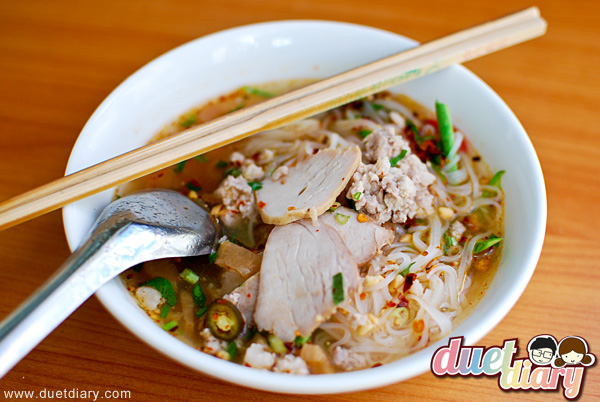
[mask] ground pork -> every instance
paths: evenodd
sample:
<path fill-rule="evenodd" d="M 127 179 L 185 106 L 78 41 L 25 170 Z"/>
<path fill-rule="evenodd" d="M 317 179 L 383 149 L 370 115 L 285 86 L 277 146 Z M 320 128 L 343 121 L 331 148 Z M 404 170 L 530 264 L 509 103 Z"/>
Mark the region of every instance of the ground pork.
<path fill-rule="evenodd" d="M 427 187 L 434 182 L 435 178 L 432 174 L 428 172 L 426 167 L 414 154 L 409 154 L 394 167 L 390 167 L 389 158 L 380 158 L 376 164 L 367 164 L 361 163 L 353 176 L 350 187 L 347 193 L 347 198 L 354 198 L 357 210 L 367 212 L 376 222 L 380 224 L 390 220 L 397 223 L 403 223 L 408 218 L 412 218 L 416 215 L 428 215 L 432 210 L 433 197 Z"/>
<path fill-rule="evenodd" d="M 206 328 L 200 331 L 200 336 L 204 342 L 203 343 L 202 351 L 212 355 L 216 355 L 220 352 L 224 351 L 226 345 L 225 342 L 218 339 L 212 334 L 208 328 Z"/>
<path fill-rule="evenodd" d="M 223 205 L 222 218 L 223 223 L 228 226 L 233 226 L 240 223 L 241 220 L 255 217 L 257 213 L 257 208 L 252 188 L 248 184 L 246 179 L 242 176 L 234 177 L 230 175 L 223 181 L 215 192 L 215 194 L 221 201 Z"/>
<path fill-rule="evenodd" d="M 246 179 L 250 181 L 258 181 L 264 178 L 265 173 L 262 167 L 256 165 L 254 160 L 250 158 L 246 158 L 243 153 L 237 152 L 233 152 L 230 156 L 230 161 L 241 169 L 242 175 Z"/>
<path fill-rule="evenodd" d="M 137 289 L 135 295 L 141 307 L 148 311 L 153 311 L 157 309 L 164 301 L 160 292 L 157 290 L 149 286 L 142 286 Z"/>
<path fill-rule="evenodd" d="M 466 230 L 466 227 L 459 221 L 455 221 L 450 227 L 450 232 L 451 236 L 458 240 L 460 240 Z"/>
<path fill-rule="evenodd" d="M 411 153 L 408 142 L 390 126 L 386 126 L 381 129 L 370 134 L 364 140 L 365 150 L 363 154 L 363 161 L 353 175 L 347 195 L 348 199 L 354 199 L 357 210 L 367 213 L 379 224 L 392 220 L 397 223 L 403 223 L 409 218 L 417 216 L 425 216 L 433 212 L 433 196 L 427 187 L 435 181 L 435 176 L 431 174 L 417 156 Z M 407 154 L 392 168 L 389 160 L 401 154 L 405 150 Z"/>
<path fill-rule="evenodd" d="M 295 374 L 304 375 L 309 375 L 309 370 L 307 364 L 301 357 L 295 356 L 292 354 L 287 354 L 282 358 L 278 359 L 272 371 L 278 372 Z"/>
<path fill-rule="evenodd" d="M 248 366 L 260 369 L 271 369 L 275 363 L 276 358 L 275 354 L 268 351 L 265 346 L 259 343 L 252 343 L 247 349 L 245 353 L 244 360 L 244 364 L 248 365 Z"/>
<path fill-rule="evenodd" d="M 366 358 L 361 354 L 352 351 L 348 349 L 341 346 L 337 346 L 333 352 L 333 361 L 336 366 L 345 370 L 349 371 L 366 368 L 368 364 Z"/>
<path fill-rule="evenodd" d="M 363 161 L 367 163 L 375 163 L 382 158 L 389 159 L 398 155 L 402 152 L 403 149 L 410 150 L 409 143 L 400 135 L 398 135 L 394 127 L 390 125 L 386 125 L 380 129 L 369 134 L 364 140 L 365 150 L 363 154 Z"/>

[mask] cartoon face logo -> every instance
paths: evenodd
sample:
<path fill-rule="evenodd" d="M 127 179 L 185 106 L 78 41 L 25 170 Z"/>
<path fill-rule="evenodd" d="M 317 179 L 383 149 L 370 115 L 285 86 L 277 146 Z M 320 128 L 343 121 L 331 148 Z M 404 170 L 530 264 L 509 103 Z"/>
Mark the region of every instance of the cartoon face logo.
<path fill-rule="evenodd" d="M 552 363 L 554 359 L 557 348 L 557 344 L 556 340 L 553 336 L 549 335 L 538 335 L 530 340 L 528 345 L 529 359 L 534 363 L 538 365 L 548 365 Z"/>
<path fill-rule="evenodd" d="M 586 342 L 583 338 L 576 336 L 570 336 L 562 339 L 558 346 L 558 352 L 560 356 L 553 363 L 553 367 L 562 367 L 566 365 L 576 365 L 591 366 L 595 361 L 595 356 L 588 352 L 588 346 Z"/>

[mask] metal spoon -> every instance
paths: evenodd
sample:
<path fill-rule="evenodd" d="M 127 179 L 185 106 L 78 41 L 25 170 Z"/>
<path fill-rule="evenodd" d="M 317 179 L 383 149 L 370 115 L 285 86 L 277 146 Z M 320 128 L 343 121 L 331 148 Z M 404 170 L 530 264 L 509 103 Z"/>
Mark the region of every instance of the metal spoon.
<path fill-rule="evenodd" d="M 163 258 L 204 255 L 210 253 L 216 234 L 215 226 L 207 211 L 180 193 L 168 190 L 146 190 L 122 198 L 108 205 L 98 218 L 82 244 L 51 278 L 0 324 L 0 379 L 97 290 L 103 285 L 128 268 L 146 261 Z"/>

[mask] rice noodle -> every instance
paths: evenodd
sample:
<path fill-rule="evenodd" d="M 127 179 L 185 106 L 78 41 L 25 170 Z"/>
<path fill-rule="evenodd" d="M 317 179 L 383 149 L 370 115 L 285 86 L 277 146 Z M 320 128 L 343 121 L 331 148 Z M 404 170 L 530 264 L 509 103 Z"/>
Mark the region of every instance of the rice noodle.
<path fill-rule="evenodd" d="M 411 225 L 394 224 L 395 241 L 387 246 L 362 269 L 363 276 L 382 276 L 378 282 L 363 287 L 359 294 L 355 294 L 326 322 L 322 323 L 312 341 L 323 345 L 331 354 L 339 347 L 361 355 L 367 365 L 387 362 L 420 349 L 451 331 L 454 319 L 461 313 L 465 291 L 471 283 L 470 270 L 475 244 L 490 235 L 491 231 L 467 237 L 447 252 L 443 249 L 445 236 L 450 232 L 452 222 L 441 217 L 437 207 L 453 209 L 454 219 L 470 216 L 476 209 L 484 210 L 481 215 L 500 226 L 503 194 L 499 187 L 481 183 L 470 156 L 460 149 L 466 137 L 457 130 L 450 158 L 441 169 L 449 184 L 438 179 L 429 187 L 434 197 L 435 212 L 427 217 L 422 217 Z M 344 148 L 356 143 L 364 150 L 364 145 L 357 133 L 362 130 L 374 131 L 383 127 L 390 127 L 401 136 L 407 119 L 411 121 L 427 136 L 435 134 L 436 127 L 428 123 L 424 126 L 411 110 L 398 101 L 386 98 L 375 101 L 385 109 L 377 111 L 370 101 L 363 102 L 360 110 L 349 107 L 339 108 L 292 125 L 258 134 L 245 142 L 244 151 L 245 155 L 253 155 L 268 149 L 274 152 L 273 158 L 263 161 L 259 158 L 257 164 L 263 166 L 268 176 L 279 166 L 292 166 L 310 156 L 317 150 L 325 148 Z M 404 322 L 392 320 L 394 308 L 401 300 L 407 305 L 408 319 Z M 358 325 L 357 316 L 363 319 L 372 314 L 370 327 Z M 407 274 L 414 274 L 412 285 L 405 293 L 403 288 L 408 281 Z M 431 173 L 438 174 L 429 166 Z M 313 210 L 312 219 L 317 220 Z"/>

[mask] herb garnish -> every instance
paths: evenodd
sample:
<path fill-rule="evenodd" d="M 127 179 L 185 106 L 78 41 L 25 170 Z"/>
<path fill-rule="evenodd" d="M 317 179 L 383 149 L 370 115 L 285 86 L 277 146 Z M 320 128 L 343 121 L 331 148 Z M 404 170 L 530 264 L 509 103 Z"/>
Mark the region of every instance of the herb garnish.
<path fill-rule="evenodd" d="M 262 189 L 263 186 L 261 182 L 248 182 L 248 184 L 254 192 L 255 191 Z"/>
<path fill-rule="evenodd" d="M 344 301 L 345 295 L 344 297 L 343 280 L 343 276 L 341 272 L 336 274 L 333 277 L 333 284 L 332 291 L 334 304 L 337 305 L 342 302 Z"/>
<path fill-rule="evenodd" d="M 195 284 L 199 281 L 199 277 L 195 272 L 188 268 L 186 268 L 180 273 L 180 277 L 190 284 Z"/>
<path fill-rule="evenodd" d="M 498 237 L 493 234 L 486 240 L 481 240 L 476 243 L 474 248 L 473 251 L 474 254 L 477 254 L 493 246 L 503 240 L 503 238 Z"/>
<path fill-rule="evenodd" d="M 349 215 L 345 215 L 340 213 L 336 213 L 334 219 L 335 217 L 336 222 L 341 225 L 345 225 L 348 221 L 350 217 Z"/>
<path fill-rule="evenodd" d="M 206 298 L 199 284 L 196 284 L 193 289 L 192 292 L 193 298 L 195 302 L 199 309 L 196 313 L 196 316 L 199 317 L 206 313 L 208 306 L 206 306 Z"/>
<path fill-rule="evenodd" d="M 181 127 L 188 128 L 195 124 L 197 119 L 197 118 L 196 114 L 192 114 L 188 116 L 180 123 L 180 125 Z"/>
<path fill-rule="evenodd" d="M 228 162 L 221 160 L 219 160 L 215 165 L 217 168 L 222 169 L 226 168 L 228 166 Z"/>
<path fill-rule="evenodd" d="M 402 277 L 406 277 L 410 272 L 410 268 L 415 264 L 415 262 L 411 262 L 410 265 L 399 273 Z"/>
<path fill-rule="evenodd" d="M 270 98 L 275 96 L 274 94 L 257 88 L 246 86 L 245 86 L 241 88 L 248 94 L 255 95 L 267 98 Z"/>
<path fill-rule="evenodd" d="M 186 187 L 190 190 L 195 191 L 201 191 L 202 189 L 202 188 L 196 180 L 193 179 L 186 183 Z"/>
<path fill-rule="evenodd" d="M 187 162 L 187 159 L 176 164 L 174 168 L 173 169 L 174 172 L 178 174 L 182 172 L 184 169 Z"/>
<path fill-rule="evenodd" d="M 240 176 L 242 173 L 241 169 L 240 169 L 237 167 L 231 167 L 231 168 L 227 170 L 223 173 L 223 177 L 225 177 L 230 175 L 236 178 Z"/>
<path fill-rule="evenodd" d="M 372 133 L 372 130 L 365 129 L 361 129 L 363 130 L 358 131 L 359 136 L 363 139 L 367 137 L 368 135 Z"/>
<path fill-rule="evenodd" d="M 400 154 L 390 159 L 390 165 L 391 167 L 395 167 L 406 155 L 408 151 L 405 149 L 403 149 Z"/>

